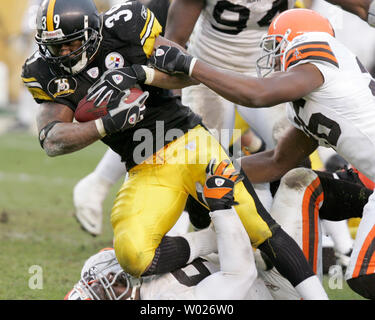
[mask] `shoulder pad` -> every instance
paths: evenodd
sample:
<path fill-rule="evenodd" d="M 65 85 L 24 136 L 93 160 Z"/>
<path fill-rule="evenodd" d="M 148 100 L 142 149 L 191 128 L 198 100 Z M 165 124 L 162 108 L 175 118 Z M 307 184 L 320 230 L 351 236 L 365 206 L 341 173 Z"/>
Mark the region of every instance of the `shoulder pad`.
<path fill-rule="evenodd" d="M 52 97 L 48 94 L 46 89 L 45 80 L 49 78 L 50 71 L 48 67 L 43 61 L 37 50 L 31 57 L 27 59 L 22 69 L 22 80 L 25 85 L 30 92 L 37 103 L 41 103 L 47 101 L 53 101 Z"/>
<path fill-rule="evenodd" d="M 285 70 L 300 63 L 301 61 L 305 62 L 310 61 L 322 61 L 338 68 L 339 66 L 337 59 L 330 45 L 329 41 L 332 37 L 328 34 L 320 32 L 318 33 L 307 33 L 295 38 L 287 47 L 285 51 L 284 58 L 284 70 Z"/>

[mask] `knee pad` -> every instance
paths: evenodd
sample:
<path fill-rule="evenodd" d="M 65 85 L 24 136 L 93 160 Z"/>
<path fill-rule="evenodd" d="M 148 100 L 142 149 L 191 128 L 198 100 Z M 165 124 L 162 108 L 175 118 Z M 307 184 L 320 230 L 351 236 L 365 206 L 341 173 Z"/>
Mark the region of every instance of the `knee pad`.
<path fill-rule="evenodd" d="M 119 263 L 125 272 L 135 277 L 140 277 L 145 270 L 152 261 L 155 252 L 146 252 L 139 248 L 135 246 L 131 242 L 127 242 L 127 245 L 116 245 L 116 240 L 114 246 L 116 254 L 117 259 Z"/>
<path fill-rule="evenodd" d="M 363 297 L 368 299 L 375 300 L 375 274 L 371 274 L 367 275 L 363 275 L 355 278 L 348 279 L 347 282 L 349 286 L 353 291 L 357 293 Z"/>
<path fill-rule="evenodd" d="M 303 167 L 299 168 L 296 168 L 291 170 L 284 175 L 281 180 L 281 184 L 283 184 L 287 187 L 291 189 L 302 190 L 306 187 L 307 187 L 318 177 L 316 173 L 312 170 L 307 168 L 301 168 Z"/>

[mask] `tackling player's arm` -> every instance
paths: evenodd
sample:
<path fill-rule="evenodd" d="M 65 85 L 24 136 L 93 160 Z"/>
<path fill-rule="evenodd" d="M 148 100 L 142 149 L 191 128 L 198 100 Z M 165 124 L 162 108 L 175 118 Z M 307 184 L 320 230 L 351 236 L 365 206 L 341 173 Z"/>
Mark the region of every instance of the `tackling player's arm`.
<path fill-rule="evenodd" d="M 165 37 L 177 43 L 182 46 L 184 46 L 188 40 L 194 28 L 196 22 L 201 12 L 205 5 L 205 0 L 173 0 L 169 8 L 166 29 L 165 33 Z M 187 11 L 190 14 L 186 14 Z"/>
<path fill-rule="evenodd" d="M 39 135 L 39 139 L 43 148 L 50 157 L 70 153 L 81 149 L 102 138 L 102 137 L 99 133 L 94 121 L 91 121 L 83 123 L 73 123 L 74 113 L 69 107 L 61 104 L 49 102 L 41 103 L 36 116 Z"/>
<path fill-rule="evenodd" d="M 297 100 L 305 96 L 320 86 L 324 83 L 324 78 L 321 72 L 315 65 L 308 63 L 297 65 L 285 72 L 276 72 L 271 77 L 265 78 L 258 78 L 218 68 L 202 61 L 190 55 L 178 48 L 163 45 L 157 48 L 156 53 L 150 58 L 151 64 L 161 71 L 171 74 L 186 74 L 205 85 L 227 100 L 240 105 L 255 108 L 268 107 L 287 102 Z"/>
<path fill-rule="evenodd" d="M 308 156 L 316 149 L 318 145 L 315 139 L 309 137 L 302 131 L 292 126 L 279 141 L 275 148 L 275 149 L 258 153 L 241 158 L 241 166 L 249 179 L 253 183 L 257 183 L 274 181 L 280 179 L 285 173 L 301 164 L 304 159 Z"/>
<path fill-rule="evenodd" d="M 193 78 L 201 82 L 226 99 L 243 106 L 259 108 L 273 106 L 282 103 L 297 100 L 305 96 L 323 84 L 324 80 L 323 76 L 317 67 L 312 64 L 308 63 L 297 66 L 286 72 L 277 72 L 272 77 L 264 78 L 259 78 L 248 76 L 233 72 L 223 71 L 202 61 L 197 60 L 191 74 Z"/>

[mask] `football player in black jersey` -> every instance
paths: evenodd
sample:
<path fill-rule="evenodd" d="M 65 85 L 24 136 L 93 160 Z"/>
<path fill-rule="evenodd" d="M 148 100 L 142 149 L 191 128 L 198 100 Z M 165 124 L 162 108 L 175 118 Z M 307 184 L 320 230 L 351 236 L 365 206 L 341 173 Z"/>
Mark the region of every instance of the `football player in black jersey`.
<path fill-rule="evenodd" d="M 164 273 L 182 266 L 204 253 L 206 243 L 189 242 L 189 238 L 164 236 L 177 220 L 183 209 L 189 194 L 198 199 L 194 183 L 204 184 L 207 164 L 214 158 L 222 166 L 222 161 L 229 158 L 218 142 L 202 125 L 201 119 L 167 90 L 193 84 L 190 78 L 165 75 L 145 66 L 154 49 L 158 46 L 171 43 L 160 36 L 161 26 L 151 11 L 137 1 L 125 1 L 100 16 L 91 0 L 43 0 L 37 16 L 37 32 L 36 39 L 40 50 L 25 62 L 22 76 L 24 83 L 40 106 L 37 116 L 40 144 L 50 157 L 77 151 L 100 139 L 120 155 L 129 173 L 129 178 L 119 191 L 112 210 L 111 219 L 114 232 L 114 246 L 119 263 L 125 271 L 135 276 Z M 235 186 L 234 199 L 239 203 L 235 207 L 254 247 L 259 249 L 269 256 L 275 266 L 292 284 L 304 299 L 326 299 L 327 295 L 297 244 L 280 227 L 263 207 L 249 181 L 246 179 Z M 98 119 L 80 123 L 73 122 L 75 110 L 80 101 L 86 97 L 97 107 L 102 107 L 104 101 L 109 111 L 106 115 Z M 144 109 L 146 93 L 134 103 L 126 104 L 127 89 L 138 84 L 149 95 Z"/>
<path fill-rule="evenodd" d="M 103 203 L 109 192 L 112 186 L 122 179 L 127 175 L 126 168 L 119 155 L 110 148 L 108 148 L 104 155 L 92 172 L 87 175 L 78 181 L 73 190 L 74 217 L 81 226 L 83 230 L 94 236 L 98 236 L 102 233 L 103 219 Z M 140 2 L 149 8 L 154 14 L 157 19 L 160 23 L 163 29 L 161 35 L 164 35 L 164 32 L 167 16 L 170 0 L 140 0 Z M 189 195 L 189 199 L 193 199 Z M 181 216 L 182 220 L 185 217 Z"/>

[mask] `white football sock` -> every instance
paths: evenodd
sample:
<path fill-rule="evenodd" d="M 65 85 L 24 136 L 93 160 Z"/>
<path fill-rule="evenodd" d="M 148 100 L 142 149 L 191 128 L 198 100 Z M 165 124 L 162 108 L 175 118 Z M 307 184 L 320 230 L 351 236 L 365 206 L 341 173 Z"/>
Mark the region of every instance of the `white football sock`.
<path fill-rule="evenodd" d="M 94 171 L 96 175 L 103 179 L 108 181 L 112 185 L 116 183 L 121 177 L 125 178 L 126 174 L 126 169 L 125 165 L 121 160 L 120 156 L 111 149 L 109 147 L 108 149 L 98 164 Z"/>
<path fill-rule="evenodd" d="M 192 232 L 182 235 L 188 242 L 190 247 L 190 257 L 187 263 L 191 263 L 194 260 L 200 256 L 207 255 L 214 252 L 217 252 L 217 240 L 215 231 L 213 229 L 211 224 L 208 228 L 198 231 Z"/>
<path fill-rule="evenodd" d="M 298 293 L 301 297 L 302 299 L 307 300 L 329 300 L 327 295 L 322 285 L 317 276 L 311 276 L 298 284 L 295 288 Z"/>

